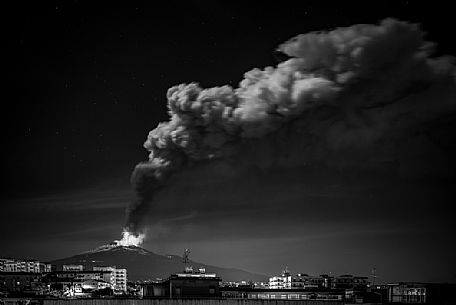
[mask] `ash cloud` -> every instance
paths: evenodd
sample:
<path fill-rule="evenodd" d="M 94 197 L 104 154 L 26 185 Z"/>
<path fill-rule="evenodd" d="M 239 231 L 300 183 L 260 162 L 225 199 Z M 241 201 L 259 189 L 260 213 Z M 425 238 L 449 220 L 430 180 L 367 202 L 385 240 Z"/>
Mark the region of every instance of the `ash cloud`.
<path fill-rule="evenodd" d="M 424 34 L 418 25 L 387 18 L 377 25 L 356 25 L 327 32 L 316 32 L 300 35 L 280 45 L 278 50 L 292 58 L 273 67 L 252 70 L 246 73 L 238 88 L 224 86 L 205 89 L 195 83 L 183 84 L 170 88 L 167 93 L 169 120 L 161 123 L 149 133 L 144 146 L 150 153 L 148 161 L 138 164 L 132 175 L 132 182 L 138 198 L 128 207 L 125 231 L 135 235 L 143 233 L 146 222 L 145 217 L 153 205 L 154 197 L 176 181 L 175 176 L 198 169 L 195 179 L 217 179 L 217 172 L 226 175 L 247 169 L 252 170 L 311 168 L 317 167 L 353 170 L 365 170 L 415 178 L 422 177 L 454 177 L 455 135 L 449 131 L 456 125 L 456 72 L 452 57 L 432 57 L 435 45 L 424 40 Z M 213 174 L 201 175 L 201 171 L 208 171 Z"/>

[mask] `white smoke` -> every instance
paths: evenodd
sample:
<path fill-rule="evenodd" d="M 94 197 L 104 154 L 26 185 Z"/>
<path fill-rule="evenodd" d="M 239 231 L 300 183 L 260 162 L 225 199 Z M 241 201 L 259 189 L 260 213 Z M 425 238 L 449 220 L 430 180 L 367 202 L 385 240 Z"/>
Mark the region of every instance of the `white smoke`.
<path fill-rule="evenodd" d="M 141 233 L 137 234 L 133 234 L 129 232 L 125 231 L 123 231 L 122 234 L 122 238 L 123 239 L 114 241 L 119 246 L 139 246 L 143 243 L 145 236 L 145 234 Z"/>
<path fill-rule="evenodd" d="M 431 58 L 434 45 L 422 39 L 424 34 L 417 25 L 387 18 L 378 25 L 357 25 L 332 31 L 300 35 L 280 46 L 280 50 L 293 58 L 272 67 L 248 71 L 237 89 L 227 86 L 204 89 L 195 83 L 183 84 L 170 88 L 167 94 L 170 120 L 161 123 L 149 133 L 144 146 L 150 152 L 149 161 L 138 164 L 132 176 L 138 199 L 129 207 L 124 238 L 127 242 L 138 241 L 144 226 L 144 220 L 155 194 L 165 187 L 171 176 L 190 166 L 221 160 L 232 159 L 242 163 L 260 167 L 324 165 L 329 167 L 380 170 L 394 170 L 400 173 L 408 172 L 411 167 L 422 174 L 438 174 L 446 166 L 454 167 L 443 150 L 446 143 L 435 129 L 436 122 L 453 123 L 456 110 L 455 68 L 450 57 Z"/>

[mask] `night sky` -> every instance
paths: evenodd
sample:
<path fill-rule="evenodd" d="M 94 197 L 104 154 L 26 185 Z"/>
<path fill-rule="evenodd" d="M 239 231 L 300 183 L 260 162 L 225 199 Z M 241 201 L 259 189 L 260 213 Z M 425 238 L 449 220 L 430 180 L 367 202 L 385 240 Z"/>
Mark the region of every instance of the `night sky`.
<path fill-rule="evenodd" d="M 454 24 L 449 4 L 419 4 L 415 1 L 349 2 L 302 1 L 299 5 L 289 2 L 238 4 L 211 1 L 161 2 L 157 4 L 126 1 L 121 7 L 88 1 L 48 1 L 35 4 L 20 3 L 3 9 L 6 20 L 7 54 L 4 58 L 7 94 L 3 97 L 1 122 L 4 138 L 1 154 L 4 161 L 0 230 L 0 255 L 50 260 L 83 252 L 119 238 L 125 219 L 125 208 L 136 198 L 129 179 L 136 164 L 148 159 L 148 152 L 142 147 L 148 132 L 167 119 L 166 94 L 168 88 L 181 83 L 198 82 L 203 88 L 227 84 L 236 86 L 248 70 L 276 65 L 279 61 L 273 52 L 280 44 L 299 34 L 362 23 L 376 23 L 387 17 L 420 23 L 430 41 L 438 43 L 437 54 L 456 54 L 452 31 Z M 346 273 L 366 275 L 375 267 L 380 280 L 455 281 L 454 244 L 455 225 L 451 207 L 454 197 L 454 181 L 447 178 L 420 180 L 395 180 L 386 175 L 367 176 L 339 171 L 302 171 L 296 168 L 292 170 L 243 175 L 245 180 L 219 178 L 213 171 L 213 181 L 195 181 L 183 175 L 177 183 L 160 194 L 157 212 L 150 217 L 149 235 L 143 247 L 160 254 L 180 254 L 186 247 L 192 249 L 192 259 L 214 265 L 234 267 L 265 274 L 277 274 L 287 265 L 292 273 Z M 247 191 L 237 189 L 240 182 Z"/>

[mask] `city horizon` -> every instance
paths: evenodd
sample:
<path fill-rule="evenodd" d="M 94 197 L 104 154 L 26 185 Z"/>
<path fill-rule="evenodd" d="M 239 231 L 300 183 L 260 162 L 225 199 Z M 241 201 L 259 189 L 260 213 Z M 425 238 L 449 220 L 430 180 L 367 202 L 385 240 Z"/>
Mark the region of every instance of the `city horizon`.
<path fill-rule="evenodd" d="M 335 277 L 346 276 L 360 276 L 366 278 L 370 285 L 381 285 L 404 282 L 417 283 L 443 283 L 456 284 L 454 281 L 438 280 L 433 280 L 429 281 L 423 280 L 416 280 L 408 278 L 386 279 L 382 278 L 380 269 L 380 275 L 375 267 L 363 273 L 354 273 L 349 271 L 336 273 L 331 271 L 309 273 L 304 270 L 300 270 L 299 267 L 295 270 L 291 269 L 287 264 L 282 265 L 276 272 L 270 273 L 266 273 L 260 270 L 250 270 L 247 268 L 240 268 L 236 266 L 231 266 L 215 263 L 216 267 L 227 268 L 232 268 L 267 277 L 271 278 L 289 273 L 292 276 L 298 276 L 302 275 L 318 277 L 325 276 L 331 276 Z M 74 256 L 93 253 L 99 251 L 105 251 L 110 248 L 124 247 L 131 248 L 138 248 L 164 257 L 175 256 L 183 259 L 185 255 L 177 253 L 157 253 L 149 250 L 141 245 L 119 245 L 118 240 L 114 240 L 109 243 L 100 246 L 94 249 L 90 249 L 77 253 L 73 253 L 66 256 L 65 257 L 70 258 Z M 200 261 L 196 258 L 186 263 L 182 261 L 182 272 L 184 272 L 186 265 L 192 266 L 196 270 L 199 268 L 206 268 L 210 274 L 212 265 Z M 53 266 L 52 262 L 63 259 L 64 257 L 62 257 L 46 260 L 38 258 L 12 257 L 0 255 L 0 259 L 5 258 L 16 260 L 35 261 L 51 264 Z M 250 280 L 245 278 L 239 278 L 238 283 Z M 73 265 L 78 265 L 85 266 L 85 262 L 73 263 Z M 121 260 L 118 264 L 120 267 L 125 266 Z M 100 261 L 99 266 L 110 265 L 114 264 L 104 264 Z M 89 271 L 92 267 L 88 267 Z"/>
<path fill-rule="evenodd" d="M 61 0 L 27 4 L 9 3 L 5 8 L 9 25 L 7 39 L 7 91 L 3 111 L 5 180 L 0 197 L 0 295 L 31 294 L 60 297 L 97 296 L 168 297 L 190 295 L 192 288 L 209 297 L 281 299 L 280 291 L 262 294 L 260 286 L 219 291 L 219 279 L 208 279 L 197 269 L 202 266 L 228 280 L 259 280 L 280 276 L 276 289 L 309 289 L 301 294 L 289 292 L 284 299 L 354 301 L 358 292 L 365 302 L 404 299 L 411 293 L 420 303 L 427 290 L 432 296 L 456 283 L 454 199 L 456 163 L 456 45 L 452 36 L 450 4 L 428 5 L 405 0 L 376 3 L 309 1 L 298 3 L 226 3 L 197 0 L 154 4 L 134 0 L 124 4 Z M 64 265 L 80 262 L 92 273 L 61 273 Z M 129 281 L 149 276 L 168 280 L 148 285 L 126 285 Z M 192 273 L 198 284 L 177 273 L 188 267 L 182 259 L 197 262 Z M 374 277 L 376 283 L 398 285 L 378 289 L 368 284 Z M 14 272 L 31 273 L 16 281 Z M 369 278 L 344 279 L 342 274 Z M 112 268 L 104 275 L 100 263 Z M 290 270 L 290 277 L 281 276 L 284 269 Z M 299 273 L 312 276 L 294 279 Z"/>

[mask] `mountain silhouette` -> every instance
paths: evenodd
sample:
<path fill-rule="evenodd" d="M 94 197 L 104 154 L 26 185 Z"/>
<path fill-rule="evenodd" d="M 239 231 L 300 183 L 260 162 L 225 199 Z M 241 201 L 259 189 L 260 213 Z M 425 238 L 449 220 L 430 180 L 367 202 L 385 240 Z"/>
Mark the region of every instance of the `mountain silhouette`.
<path fill-rule="evenodd" d="M 95 266 L 115 266 L 118 268 L 127 268 L 128 281 L 145 280 L 154 280 L 158 278 L 165 279 L 171 274 L 183 272 L 184 266 L 182 257 L 175 255 L 159 255 L 140 247 L 134 246 L 120 246 L 114 242 L 80 254 L 65 258 L 55 260 L 51 262 L 56 268 L 56 270 L 62 270 L 62 265 L 67 264 L 79 264 L 84 266 L 85 270 L 91 270 Z M 250 280 L 255 281 L 267 281 L 268 276 L 249 272 L 240 269 L 219 267 L 189 260 L 189 264 L 193 266 L 194 270 L 204 267 L 207 273 L 215 273 L 225 281 L 246 281 Z"/>

